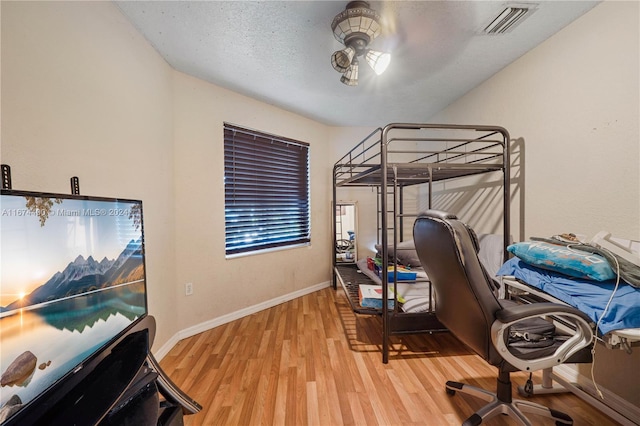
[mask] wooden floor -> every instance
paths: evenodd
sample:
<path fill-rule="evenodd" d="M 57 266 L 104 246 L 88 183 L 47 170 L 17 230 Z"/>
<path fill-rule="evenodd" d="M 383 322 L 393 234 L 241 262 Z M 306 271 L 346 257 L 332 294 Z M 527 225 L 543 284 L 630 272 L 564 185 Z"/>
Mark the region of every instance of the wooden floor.
<path fill-rule="evenodd" d="M 354 315 L 341 291 L 328 288 L 182 340 L 162 359 L 161 366 L 173 381 L 204 407 L 200 413 L 185 417 L 185 425 L 348 425 L 352 424 L 381 425 L 440 425 L 459 424 L 485 403 L 478 399 L 458 393 L 452 397 L 446 394 L 444 384 L 448 379 L 495 390 L 496 370 L 466 348 L 449 333 L 395 337 L 389 363 L 383 365 L 381 355 L 380 318 Z M 549 396 L 534 396 L 531 400 L 569 414 L 577 425 L 611 425 L 618 424 L 570 393 Z M 506 416 L 499 416 L 485 424 L 496 425 L 516 424 Z M 514 387 L 525 383 L 527 374 L 511 374 Z M 530 418 L 535 425 L 555 424 L 533 414 Z"/>

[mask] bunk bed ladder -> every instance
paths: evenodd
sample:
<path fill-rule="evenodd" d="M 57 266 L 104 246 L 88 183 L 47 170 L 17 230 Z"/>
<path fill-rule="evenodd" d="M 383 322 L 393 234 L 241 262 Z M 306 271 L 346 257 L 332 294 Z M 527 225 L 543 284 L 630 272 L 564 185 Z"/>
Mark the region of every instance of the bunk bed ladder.
<path fill-rule="evenodd" d="M 387 200 L 387 206 L 398 206 L 396 210 L 388 208 L 386 214 L 388 215 L 388 223 L 392 223 L 393 225 L 387 227 L 388 238 L 393 238 L 395 231 L 398 230 L 400 241 L 404 241 L 404 217 L 406 217 L 403 211 L 404 189 L 401 185 L 398 185 L 397 203 L 395 200 L 396 194 L 392 191 L 387 191 L 387 197 L 391 197 L 391 201 Z M 381 192 L 380 187 L 377 187 L 376 199 L 377 223 L 377 243 L 381 245 L 381 235 L 382 231 L 381 220 L 381 216 L 383 213 L 381 209 Z M 397 224 L 395 218 L 397 218 Z"/>

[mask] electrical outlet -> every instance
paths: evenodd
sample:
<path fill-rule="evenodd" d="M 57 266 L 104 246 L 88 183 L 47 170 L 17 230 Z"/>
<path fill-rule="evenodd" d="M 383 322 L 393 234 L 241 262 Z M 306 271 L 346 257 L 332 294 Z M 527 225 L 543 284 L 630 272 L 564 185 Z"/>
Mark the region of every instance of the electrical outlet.
<path fill-rule="evenodd" d="M 186 283 L 185 288 L 185 295 L 187 295 L 188 296 L 193 294 L 193 284 L 191 283 Z"/>

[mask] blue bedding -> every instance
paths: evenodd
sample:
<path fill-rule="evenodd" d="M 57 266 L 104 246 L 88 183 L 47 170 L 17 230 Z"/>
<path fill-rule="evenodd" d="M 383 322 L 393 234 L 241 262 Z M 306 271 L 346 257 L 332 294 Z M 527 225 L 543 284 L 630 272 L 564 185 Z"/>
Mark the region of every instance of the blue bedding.
<path fill-rule="evenodd" d="M 615 280 L 601 281 L 595 281 L 579 278 L 575 278 L 529 265 L 518 258 L 514 257 L 502 265 L 496 275 L 501 276 L 512 276 L 525 283 L 541 290 L 577 308 L 587 314 L 596 324 L 601 316 L 615 286 Z M 632 328 L 640 328 L 640 290 L 631 286 L 621 279 L 620 283 L 607 312 L 601 321 L 599 331 L 603 334 L 619 329 Z"/>

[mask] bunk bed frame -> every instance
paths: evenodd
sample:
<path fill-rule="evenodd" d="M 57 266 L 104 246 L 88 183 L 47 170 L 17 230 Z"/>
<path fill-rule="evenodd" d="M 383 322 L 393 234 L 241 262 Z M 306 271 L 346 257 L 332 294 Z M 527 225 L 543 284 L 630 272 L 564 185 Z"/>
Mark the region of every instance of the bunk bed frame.
<path fill-rule="evenodd" d="M 377 189 L 377 204 L 378 242 L 381 246 L 381 271 L 388 271 L 391 266 L 392 277 L 396 277 L 397 268 L 396 247 L 403 238 L 405 218 L 416 217 L 418 212 L 405 212 L 404 188 L 425 183 L 428 187 L 428 208 L 432 208 L 433 198 L 433 183 L 487 173 L 502 173 L 504 258 L 507 259 L 506 247 L 509 243 L 510 226 L 509 193 L 510 182 L 509 163 L 509 134 L 504 128 L 496 126 L 476 125 L 451 125 L 408 123 L 393 123 L 375 130 L 335 163 L 333 169 L 333 212 L 338 202 L 338 189 L 342 187 L 369 187 Z M 390 335 L 442 331 L 446 330 L 435 317 L 435 308 L 431 303 L 427 312 L 414 313 L 402 312 L 396 300 L 391 308 L 384 302 L 381 309 L 361 307 L 359 302 L 358 289 L 359 284 L 373 284 L 372 280 L 360 272 L 352 265 L 339 264 L 333 254 L 333 286 L 335 290 L 339 281 L 344 290 L 353 311 L 359 314 L 382 316 L 382 353 L 383 363 L 388 363 Z M 388 299 L 389 277 L 383 272 L 380 276 L 382 288 L 382 300 Z M 336 225 L 334 216 L 333 231 L 335 248 L 336 242 Z M 392 283 L 395 289 L 397 280 L 393 278 Z"/>

